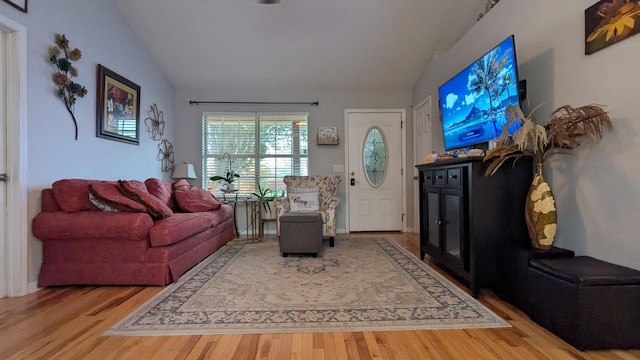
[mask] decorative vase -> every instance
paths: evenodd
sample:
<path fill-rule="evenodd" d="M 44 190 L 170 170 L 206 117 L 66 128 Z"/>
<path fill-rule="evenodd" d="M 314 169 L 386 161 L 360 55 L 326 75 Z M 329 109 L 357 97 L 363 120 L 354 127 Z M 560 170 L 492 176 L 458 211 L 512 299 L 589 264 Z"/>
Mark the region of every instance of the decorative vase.
<path fill-rule="evenodd" d="M 543 163 L 539 162 L 536 165 L 536 171 L 531 186 L 527 195 L 525 211 L 525 218 L 531 243 L 534 248 L 547 249 L 551 248 L 556 234 L 557 224 L 557 214 L 554 197 L 550 187 L 544 176 L 543 167 Z"/>

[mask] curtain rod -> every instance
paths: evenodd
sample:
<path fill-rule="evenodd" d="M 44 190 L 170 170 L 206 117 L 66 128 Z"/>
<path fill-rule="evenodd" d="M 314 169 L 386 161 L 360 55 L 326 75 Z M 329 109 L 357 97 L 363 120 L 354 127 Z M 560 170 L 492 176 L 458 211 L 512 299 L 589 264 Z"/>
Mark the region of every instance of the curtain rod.
<path fill-rule="evenodd" d="M 256 102 L 234 101 L 199 101 L 189 100 L 189 104 L 193 105 L 206 104 L 245 104 L 276 105 L 300 105 L 319 106 L 319 101 L 311 102 Z"/>

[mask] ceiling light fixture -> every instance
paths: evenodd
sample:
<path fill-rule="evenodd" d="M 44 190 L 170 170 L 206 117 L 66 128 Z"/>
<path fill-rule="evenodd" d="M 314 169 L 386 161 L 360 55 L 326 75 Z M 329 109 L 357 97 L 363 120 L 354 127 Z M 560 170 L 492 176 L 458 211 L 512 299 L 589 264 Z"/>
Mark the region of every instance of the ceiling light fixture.
<path fill-rule="evenodd" d="M 261 4 L 275 4 L 279 3 L 279 0 L 259 0 L 257 1 Z"/>

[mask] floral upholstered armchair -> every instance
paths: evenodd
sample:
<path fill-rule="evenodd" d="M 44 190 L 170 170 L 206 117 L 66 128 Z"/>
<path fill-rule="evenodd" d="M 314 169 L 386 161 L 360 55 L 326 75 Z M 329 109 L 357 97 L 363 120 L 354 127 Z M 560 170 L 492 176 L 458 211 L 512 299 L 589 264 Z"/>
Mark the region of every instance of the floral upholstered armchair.
<path fill-rule="evenodd" d="M 322 215 L 323 222 L 322 233 L 323 237 L 329 237 L 332 241 L 336 234 L 336 217 L 335 212 L 340 202 L 337 193 L 337 188 L 341 181 L 341 177 L 336 175 L 325 176 L 319 175 L 314 176 L 286 176 L 282 179 L 286 186 L 287 193 L 287 197 L 275 199 L 273 203 L 276 210 L 276 226 L 278 237 L 280 234 L 280 218 L 283 214 L 293 211 L 290 202 L 291 194 L 299 192 L 307 192 L 306 190 L 318 189 L 319 203 L 319 211 Z"/>

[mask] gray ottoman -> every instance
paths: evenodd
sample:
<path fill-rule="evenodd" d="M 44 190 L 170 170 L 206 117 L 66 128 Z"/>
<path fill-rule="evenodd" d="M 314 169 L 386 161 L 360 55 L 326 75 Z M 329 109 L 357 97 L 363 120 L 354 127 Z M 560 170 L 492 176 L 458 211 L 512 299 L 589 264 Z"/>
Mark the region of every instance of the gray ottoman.
<path fill-rule="evenodd" d="M 283 214 L 280 218 L 280 236 L 279 241 L 281 254 L 285 257 L 290 253 L 303 253 L 316 255 L 320 252 L 322 245 L 322 215 L 318 212 L 291 212 Z"/>

